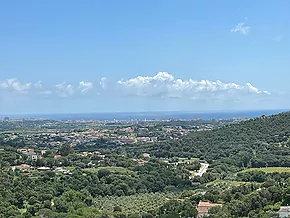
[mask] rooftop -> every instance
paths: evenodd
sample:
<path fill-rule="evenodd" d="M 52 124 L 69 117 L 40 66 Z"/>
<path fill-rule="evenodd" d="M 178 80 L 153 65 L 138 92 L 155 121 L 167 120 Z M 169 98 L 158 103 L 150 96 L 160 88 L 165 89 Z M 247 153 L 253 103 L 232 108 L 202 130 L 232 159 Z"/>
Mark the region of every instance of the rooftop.
<path fill-rule="evenodd" d="M 198 207 L 197 205 L 197 210 L 200 215 L 200 213 L 204 214 L 208 214 L 208 210 L 213 207 L 220 206 L 222 206 L 222 204 L 216 204 L 208 202 L 199 202 Z"/>

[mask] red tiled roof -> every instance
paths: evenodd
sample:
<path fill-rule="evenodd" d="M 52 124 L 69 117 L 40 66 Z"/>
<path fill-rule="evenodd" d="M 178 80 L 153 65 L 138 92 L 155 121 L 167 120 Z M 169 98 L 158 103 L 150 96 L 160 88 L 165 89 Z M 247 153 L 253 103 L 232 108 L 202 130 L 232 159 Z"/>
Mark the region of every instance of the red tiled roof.
<path fill-rule="evenodd" d="M 207 214 L 209 209 L 216 206 L 222 206 L 222 204 L 215 204 L 208 202 L 199 202 L 198 206 L 197 207 L 198 214 L 199 213 Z"/>
<path fill-rule="evenodd" d="M 222 204 L 216 204 L 208 202 L 199 202 L 198 206 L 205 207 L 211 207 L 218 206 L 222 206 Z"/>
<path fill-rule="evenodd" d="M 18 168 L 22 168 L 20 169 L 25 168 L 31 168 L 31 166 L 26 164 L 22 164 L 18 166 L 15 167 Z"/>

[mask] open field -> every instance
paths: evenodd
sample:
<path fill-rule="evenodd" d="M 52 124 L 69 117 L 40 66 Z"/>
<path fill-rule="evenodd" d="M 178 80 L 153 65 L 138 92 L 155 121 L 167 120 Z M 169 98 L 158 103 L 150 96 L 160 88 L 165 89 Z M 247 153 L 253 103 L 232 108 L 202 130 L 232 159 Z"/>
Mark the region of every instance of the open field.
<path fill-rule="evenodd" d="M 97 168 L 87 168 L 83 170 L 85 171 L 95 173 L 96 173 L 100 170 L 107 170 L 111 172 L 112 173 L 127 174 L 129 173 L 130 174 L 134 172 L 126 168 L 120 167 L 99 167 Z"/>
<path fill-rule="evenodd" d="M 290 173 L 290 167 L 266 167 L 264 168 L 251 168 L 241 171 L 242 172 L 258 171 L 261 171 L 267 173 L 272 173 L 277 172 L 279 173 L 286 172 Z"/>
<path fill-rule="evenodd" d="M 94 202 L 94 207 L 101 210 L 109 211 L 113 211 L 115 206 L 117 206 L 121 207 L 122 211 L 127 214 L 136 213 L 138 214 L 144 212 L 157 209 L 159 207 L 169 200 L 171 199 L 175 199 L 177 198 L 177 194 L 173 193 L 147 193 L 145 194 L 141 194 L 129 196 L 124 196 L 118 197 L 114 196 L 100 197 L 96 198 Z"/>

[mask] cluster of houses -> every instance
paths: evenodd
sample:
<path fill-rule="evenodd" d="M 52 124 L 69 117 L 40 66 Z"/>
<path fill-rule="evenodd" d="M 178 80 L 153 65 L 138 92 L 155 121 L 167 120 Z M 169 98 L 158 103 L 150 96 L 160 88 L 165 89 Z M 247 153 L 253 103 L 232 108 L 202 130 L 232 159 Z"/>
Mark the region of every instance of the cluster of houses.
<path fill-rule="evenodd" d="M 70 174 L 70 172 L 59 167 L 50 168 L 45 166 L 36 168 L 31 166 L 27 164 L 23 164 L 13 167 L 13 169 L 17 169 L 21 170 L 22 173 L 28 173 L 31 171 L 36 171 L 34 170 L 41 171 L 53 171 L 58 173 L 69 174 Z M 39 159 L 43 158 L 43 156 L 46 152 L 46 150 L 42 150 L 37 154 L 33 148 L 24 148 L 16 150 L 19 152 L 27 156 L 29 160 L 36 161 Z M 97 157 L 101 159 L 104 159 L 106 156 L 100 152 L 96 151 L 92 152 L 83 152 L 79 153 L 80 156 L 85 157 Z M 60 154 L 55 154 L 54 157 L 54 159 L 58 159 L 62 157 Z M 94 166 L 95 165 L 91 162 L 87 165 L 92 166 Z"/>
<path fill-rule="evenodd" d="M 188 134 L 190 130 L 184 129 L 180 126 L 174 127 L 169 127 L 163 126 L 162 128 L 164 133 L 162 137 L 150 134 L 151 132 L 157 130 L 151 127 L 153 126 L 131 127 L 123 127 L 121 126 L 113 128 L 103 128 L 97 129 L 91 128 L 84 130 L 77 130 L 69 132 L 60 132 L 57 126 L 52 126 L 56 129 L 49 129 L 45 130 L 45 132 L 29 134 L 27 133 L 19 133 L 15 134 L 7 133 L 5 135 L 5 140 L 7 141 L 20 139 L 24 141 L 25 144 L 29 144 L 30 146 L 54 148 L 52 147 L 59 147 L 65 143 L 69 143 L 72 147 L 76 146 L 80 144 L 86 144 L 95 143 L 96 140 L 104 139 L 113 142 L 122 144 L 145 143 L 149 143 L 172 138 L 177 138 L 180 136 Z"/>
<path fill-rule="evenodd" d="M 133 162 L 134 160 L 137 164 L 141 165 L 145 165 L 144 164 L 148 163 L 148 161 L 143 159 L 133 159 Z"/>
<path fill-rule="evenodd" d="M 37 159 L 41 159 L 42 157 L 46 152 L 46 150 L 42 150 L 41 149 L 40 154 L 37 154 L 33 148 L 23 148 L 21 149 L 17 149 L 18 152 L 23 154 L 29 157 L 32 161 L 36 161 Z M 87 157 L 87 156 L 89 157 L 96 156 L 102 159 L 106 158 L 105 157 L 101 152 L 95 151 L 93 152 L 83 152 L 79 154 L 80 156 Z M 59 154 L 55 154 L 54 157 L 54 159 L 57 159 L 63 157 Z"/>
<path fill-rule="evenodd" d="M 68 170 L 66 170 L 60 167 L 56 167 L 52 168 L 48 167 L 34 167 L 30 165 L 26 164 L 23 164 L 16 166 L 12 168 L 13 170 L 17 169 L 21 171 L 23 173 L 27 174 L 33 172 L 31 171 L 36 171 L 36 170 L 40 172 L 52 171 L 58 173 L 66 174 L 67 175 L 71 175 L 72 173 Z"/>
<path fill-rule="evenodd" d="M 105 154 L 104 156 L 101 152 L 95 151 L 93 152 L 84 152 L 80 153 L 80 156 L 87 157 L 91 157 L 95 156 L 101 158 L 99 159 L 104 159 L 105 158 Z"/>
<path fill-rule="evenodd" d="M 148 153 L 143 153 L 142 158 L 134 159 L 132 160 L 134 161 L 138 164 L 140 165 L 144 165 L 144 164 L 148 163 L 148 158 L 150 158 L 150 154 Z"/>
<path fill-rule="evenodd" d="M 27 148 L 23 148 L 21 149 L 17 149 L 18 152 L 28 156 L 30 158 L 31 158 L 32 161 L 36 161 L 38 159 L 42 157 L 40 155 L 36 155 L 38 154 L 33 150 L 35 149 Z"/>
<path fill-rule="evenodd" d="M 134 138 L 130 137 L 123 137 L 117 141 L 121 144 L 131 144 L 139 142 L 140 143 L 145 143 L 156 142 L 158 139 L 158 137 L 138 137 Z"/>

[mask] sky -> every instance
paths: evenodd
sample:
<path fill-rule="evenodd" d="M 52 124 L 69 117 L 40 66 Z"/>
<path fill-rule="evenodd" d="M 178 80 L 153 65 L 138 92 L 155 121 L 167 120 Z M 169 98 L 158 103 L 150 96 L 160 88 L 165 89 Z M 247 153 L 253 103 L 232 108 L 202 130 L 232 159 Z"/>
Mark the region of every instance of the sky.
<path fill-rule="evenodd" d="M 24 1 L 1 1 L 0 17 L 0 114 L 82 113 L 103 112 L 168 111 L 241 110 L 290 108 L 290 51 L 290 1 L 286 0 L 273 1 L 255 0 L 222 0 L 218 1 L 172 0 L 84 0 L 54 0 L 46 1 L 32 0 Z"/>

